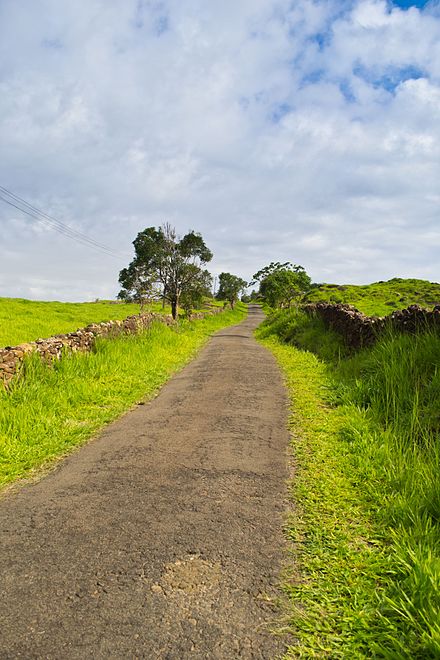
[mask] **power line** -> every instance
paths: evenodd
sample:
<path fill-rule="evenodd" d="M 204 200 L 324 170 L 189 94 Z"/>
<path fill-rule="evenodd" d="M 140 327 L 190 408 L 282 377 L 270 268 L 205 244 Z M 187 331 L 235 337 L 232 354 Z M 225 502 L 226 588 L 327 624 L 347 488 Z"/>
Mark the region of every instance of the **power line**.
<path fill-rule="evenodd" d="M 7 195 L 7 199 L 2 195 L 0 195 L 1 200 L 31 217 L 48 225 L 66 237 L 76 241 L 86 246 L 98 249 L 111 256 L 120 258 L 123 255 L 120 255 L 110 248 L 104 245 L 82 233 L 77 231 L 29 203 L 25 200 L 2 186 L 0 186 L 0 193 Z"/>
<path fill-rule="evenodd" d="M 71 234 L 70 232 L 59 228 L 48 222 L 45 218 L 40 216 L 36 213 L 31 212 L 23 208 L 0 195 L 0 200 L 1 200 L 29 216 L 39 221 L 44 222 L 50 226 L 63 235 L 74 240 L 79 243 L 88 247 L 101 250 L 110 256 L 120 256 L 103 246 L 99 246 L 94 244 L 90 242 L 85 238 Z"/>
<path fill-rule="evenodd" d="M 12 206 L 22 212 L 40 222 L 44 222 L 63 235 L 74 240 L 83 245 L 104 251 L 107 254 L 114 257 L 118 256 L 117 254 L 111 251 L 104 246 L 97 244 L 93 241 L 82 237 L 81 235 L 77 236 L 72 232 L 60 228 L 55 226 L 47 220 L 36 213 L 34 213 L 23 208 L 0 195 L 1 200 L 10 206 Z"/>
<path fill-rule="evenodd" d="M 0 200 L 13 207 L 25 214 L 37 220 L 46 224 L 62 235 L 88 247 L 100 250 L 110 256 L 118 258 L 127 258 L 107 246 L 91 238 L 84 234 L 73 229 L 52 216 L 29 203 L 18 195 L 12 192 L 0 185 Z"/>

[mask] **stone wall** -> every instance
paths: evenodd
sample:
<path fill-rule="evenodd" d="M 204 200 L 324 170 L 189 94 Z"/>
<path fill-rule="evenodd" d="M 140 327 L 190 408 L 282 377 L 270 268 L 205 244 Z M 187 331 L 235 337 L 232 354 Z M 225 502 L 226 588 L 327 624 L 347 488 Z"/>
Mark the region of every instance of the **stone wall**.
<path fill-rule="evenodd" d="M 349 347 L 354 348 L 371 345 L 376 340 L 377 336 L 387 328 L 391 328 L 397 331 L 415 333 L 428 328 L 436 328 L 440 330 L 440 305 L 435 306 L 431 311 L 416 305 L 412 305 L 406 309 L 396 311 L 386 317 L 370 317 L 363 314 L 350 305 L 321 302 L 320 303 L 304 305 L 304 310 L 310 314 L 316 314 L 323 319 L 326 326 L 341 334 L 345 342 Z"/>
<path fill-rule="evenodd" d="M 130 316 L 123 320 L 116 320 L 89 325 L 71 333 L 58 335 L 45 339 L 39 339 L 33 342 L 25 343 L 13 347 L 8 346 L 0 350 L 0 383 L 7 385 L 19 371 L 25 357 L 32 353 L 38 353 L 44 360 L 49 361 L 60 358 L 65 351 L 90 351 L 97 337 L 114 337 L 120 334 L 135 334 L 149 327 L 153 321 L 158 321 L 167 325 L 171 325 L 175 323 L 170 315 L 151 313 Z M 207 313 L 193 313 L 191 319 L 202 319 Z M 213 307 L 207 314 L 214 314 L 224 310 Z"/>

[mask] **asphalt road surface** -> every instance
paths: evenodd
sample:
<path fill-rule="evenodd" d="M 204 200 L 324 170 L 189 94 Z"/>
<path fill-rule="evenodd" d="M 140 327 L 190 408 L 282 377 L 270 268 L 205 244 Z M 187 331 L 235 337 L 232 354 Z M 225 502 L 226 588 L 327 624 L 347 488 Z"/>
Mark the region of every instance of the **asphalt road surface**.
<path fill-rule="evenodd" d="M 168 382 L 154 400 L 139 406 L 105 429 L 97 438 L 68 457 L 40 481 L 20 486 L 5 494 L 0 502 L 1 537 L 0 546 L 1 593 L 0 658 L 140 658 L 193 659 L 278 658 L 284 651 L 283 639 L 270 633 L 279 614 L 275 605 L 283 551 L 282 519 L 286 495 L 288 433 L 287 428 L 287 398 L 279 371 L 272 356 L 253 339 L 252 332 L 264 317 L 260 309 L 251 307 L 248 318 L 241 324 L 217 332 L 195 360 Z"/>

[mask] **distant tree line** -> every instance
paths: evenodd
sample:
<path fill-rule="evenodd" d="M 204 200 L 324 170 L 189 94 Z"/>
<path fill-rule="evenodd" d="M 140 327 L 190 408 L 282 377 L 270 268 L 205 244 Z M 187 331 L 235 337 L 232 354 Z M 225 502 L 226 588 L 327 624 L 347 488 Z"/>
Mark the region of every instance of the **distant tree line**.
<path fill-rule="evenodd" d="M 120 271 L 119 278 L 121 289 L 118 296 L 121 300 L 139 302 L 142 311 L 149 302 L 159 299 L 170 304 L 173 318 L 176 320 L 180 307 L 189 315 L 192 309 L 200 307 L 205 297 L 211 296 L 212 286 L 212 275 L 204 268 L 211 260 L 213 255 L 198 232 L 190 231 L 182 237 L 178 236 L 174 227 L 167 223 L 158 228 L 150 227 L 139 232 L 133 243 L 135 255 L 129 265 Z M 262 301 L 275 308 L 297 306 L 312 285 L 310 278 L 303 267 L 289 262 L 272 262 L 256 273 L 250 283 L 239 277 L 227 272 L 222 272 L 219 277 L 219 287 L 216 298 L 229 303 L 232 309 L 240 298 L 246 301 L 257 300 Z M 258 284 L 259 288 L 246 295 L 246 288 Z"/>

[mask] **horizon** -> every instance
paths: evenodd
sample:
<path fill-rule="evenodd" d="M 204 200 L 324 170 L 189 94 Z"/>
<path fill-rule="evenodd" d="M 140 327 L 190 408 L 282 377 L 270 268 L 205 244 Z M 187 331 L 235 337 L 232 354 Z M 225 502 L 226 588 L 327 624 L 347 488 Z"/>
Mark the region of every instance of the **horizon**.
<path fill-rule="evenodd" d="M 20 296 L 6 296 L 0 295 L 0 299 L 23 300 L 33 302 L 39 302 L 75 304 L 84 304 L 103 303 L 107 302 L 121 304 L 119 305 L 130 304 L 133 304 L 126 301 L 115 298 L 99 298 L 84 300 L 37 299 L 35 298 L 24 298 Z M 385 280 L 379 280 L 372 282 L 353 283 L 343 282 L 318 282 L 312 281 L 312 286 L 317 287 L 327 286 L 344 287 L 362 287 L 371 286 L 377 284 L 387 284 L 393 281 L 401 280 L 405 282 L 410 281 L 418 281 L 436 285 L 440 285 L 440 282 L 425 280 L 418 278 L 402 278 L 398 276 Z M 247 287 L 248 292 L 255 289 L 256 285 Z"/>
<path fill-rule="evenodd" d="M 438 1 L 332 0 L 259 0 L 208 6 L 196 0 L 183 4 L 171 0 L 155 3 L 93 0 L 85 6 L 68 0 L 60 8 L 50 0 L 5 1 L 0 5 L 1 91 L 0 99 L 2 158 L 0 165 L 0 292 L 6 297 L 60 301 L 112 299 L 118 294 L 118 272 L 132 260 L 132 241 L 143 228 L 169 222 L 182 234 L 194 227 L 215 255 L 210 269 L 214 276 L 227 271 L 246 279 L 269 261 L 301 263 L 315 282 L 360 285 L 398 277 L 438 282 L 440 143 L 440 5 Z"/>

